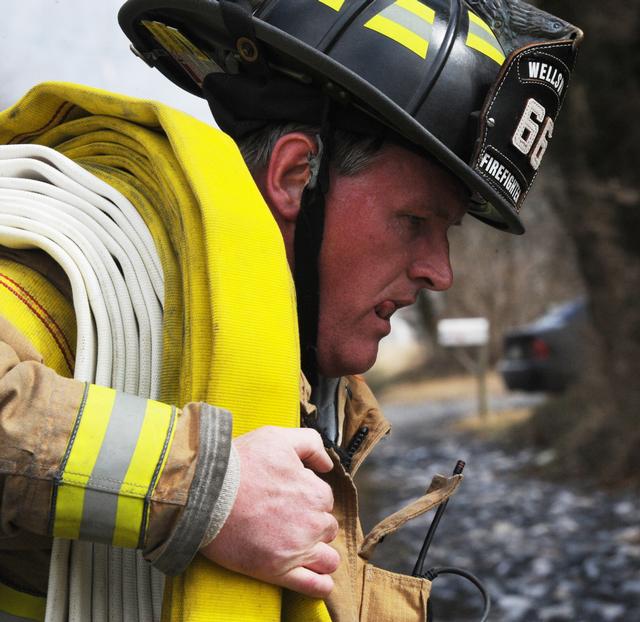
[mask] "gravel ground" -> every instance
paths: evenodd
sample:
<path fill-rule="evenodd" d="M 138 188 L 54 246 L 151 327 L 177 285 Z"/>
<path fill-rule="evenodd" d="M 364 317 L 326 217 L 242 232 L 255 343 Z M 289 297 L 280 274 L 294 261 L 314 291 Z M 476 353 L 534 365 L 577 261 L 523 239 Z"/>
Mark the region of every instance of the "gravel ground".
<path fill-rule="evenodd" d="M 640 622 L 640 502 L 633 494 L 580 488 L 575 485 L 540 481 L 523 474 L 529 465 L 543 463 L 551 458 L 548 452 L 536 453 L 526 448 L 507 454 L 498 446 L 453 424 L 473 415 L 474 400 L 440 399 L 433 401 L 409 404 L 387 404 L 383 409 L 394 425 L 394 433 L 382 442 L 356 477 L 362 493 L 361 508 L 366 532 L 373 524 L 421 494 L 434 472 L 449 474 L 459 458 L 466 460 L 465 481 L 449 505 L 434 540 L 425 567 L 455 565 L 471 571 L 485 582 L 493 602 L 491 622 Z M 479 593 L 462 579 L 444 576 L 435 580 L 432 599 L 436 622 L 476 622 L 480 619 L 481 601 Z M 419 518 L 379 546 L 375 561 L 381 566 L 399 572 L 411 573 L 432 514 Z M 528 406 L 543 397 L 517 395 L 492 398 L 492 412 Z"/>

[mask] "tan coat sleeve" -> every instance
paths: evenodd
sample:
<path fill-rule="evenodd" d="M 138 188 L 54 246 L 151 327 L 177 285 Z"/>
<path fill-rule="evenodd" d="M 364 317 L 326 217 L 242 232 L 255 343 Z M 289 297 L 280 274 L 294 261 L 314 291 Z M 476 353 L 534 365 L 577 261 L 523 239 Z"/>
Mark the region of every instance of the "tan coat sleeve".
<path fill-rule="evenodd" d="M 0 314 L 0 552 L 15 548 L 15 542 L 33 536 L 50 537 L 55 534 L 142 548 L 148 558 L 170 573 L 180 572 L 198 550 L 223 485 L 230 454 L 231 422 L 229 413 L 203 404 L 190 403 L 181 410 L 62 377 L 46 367 L 27 339 Z M 114 413 L 120 404 L 161 416 L 159 426 L 140 425 L 136 430 L 123 429 L 109 441 L 110 428 L 105 424 L 102 445 L 117 440 L 118 446 L 103 448 L 92 436 L 92 432 L 110 412 L 103 399 L 104 395 L 113 401 Z M 122 468 L 109 472 L 110 463 L 126 443 L 126 435 L 137 434 L 130 443 L 133 456 L 149 473 L 131 481 L 130 467 L 125 478 Z M 113 507 L 116 502 L 119 516 L 124 506 L 136 519 L 113 529 L 108 520 L 94 528 L 87 520 L 87 508 Z M 84 499 L 84 509 L 73 505 L 76 498 Z M 84 458 L 94 464 L 83 472 Z M 237 488 L 237 482 L 227 482 L 227 487 Z M 103 470 L 100 477 L 95 475 L 99 465 Z"/>
<path fill-rule="evenodd" d="M 42 359 L 27 340 L 7 320 L 0 316 L 0 475 L 4 481 L 2 501 L 0 508 L 0 536 L 7 538 L 23 530 L 42 535 L 48 535 L 49 514 L 51 502 L 52 480 L 60 464 L 84 393 L 84 384 L 58 375 L 41 363 Z"/>

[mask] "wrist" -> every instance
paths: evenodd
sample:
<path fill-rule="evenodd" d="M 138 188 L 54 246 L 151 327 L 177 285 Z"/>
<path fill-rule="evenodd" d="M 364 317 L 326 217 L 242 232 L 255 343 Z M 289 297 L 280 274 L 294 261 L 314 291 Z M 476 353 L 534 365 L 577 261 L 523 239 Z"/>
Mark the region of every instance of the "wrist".
<path fill-rule="evenodd" d="M 240 460 L 237 451 L 233 445 L 231 447 L 227 469 L 220 493 L 213 510 L 209 524 L 200 545 L 201 549 L 209 544 L 219 533 L 226 521 L 230 513 L 236 498 L 240 480 Z"/>

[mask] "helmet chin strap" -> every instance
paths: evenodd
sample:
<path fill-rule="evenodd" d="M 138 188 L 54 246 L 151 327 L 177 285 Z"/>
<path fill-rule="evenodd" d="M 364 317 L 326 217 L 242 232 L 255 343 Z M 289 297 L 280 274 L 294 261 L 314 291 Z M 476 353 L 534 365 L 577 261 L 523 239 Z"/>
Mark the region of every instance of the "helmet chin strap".
<path fill-rule="evenodd" d="M 294 256 L 295 260 L 294 279 L 296 287 L 302 370 L 311 385 L 317 387 L 318 377 L 317 346 L 320 300 L 320 286 L 319 263 L 324 230 L 325 210 L 325 201 L 329 188 L 330 136 L 330 121 L 331 101 L 329 96 L 325 96 L 320 131 L 317 137 L 318 153 L 309 155 L 310 179 L 302 194 L 300 210 L 296 224 L 294 243 Z"/>

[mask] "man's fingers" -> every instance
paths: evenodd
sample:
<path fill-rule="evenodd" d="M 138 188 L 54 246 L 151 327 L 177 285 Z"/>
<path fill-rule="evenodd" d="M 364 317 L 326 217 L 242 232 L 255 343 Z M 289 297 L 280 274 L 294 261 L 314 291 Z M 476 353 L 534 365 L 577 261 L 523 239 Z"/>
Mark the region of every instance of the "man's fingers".
<path fill-rule="evenodd" d="M 298 592 L 311 597 L 320 598 L 327 598 L 335 586 L 332 577 L 327 574 L 318 574 L 306 568 L 300 567 L 296 567 L 285 574 L 279 582 L 282 586 L 293 591 Z"/>
<path fill-rule="evenodd" d="M 314 471 L 323 473 L 328 472 L 333 468 L 333 464 L 323 445 L 322 440 L 318 432 L 310 429 L 296 430 L 293 439 L 293 447 L 303 464 Z"/>
<path fill-rule="evenodd" d="M 333 492 L 329 484 L 322 480 L 313 470 L 305 467 L 303 476 L 303 480 L 307 494 L 308 501 L 314 509 L 330 513 L 333 509 L 334 499 Z"/>
<path fill-rule="evenodd" d="M 326 527 L 322 539 L 321 537 L 322 542 L 326 543 L 330 543 L 338 536 L 339 526 L 338 522 L 333 515 L 327 514 L 328 519 Z"/>
<path fill-rule="evenodd" d="M 313 547 L 312 553 L 311 551 L 312 558 L 310 562 L 304 564 L 304 567 L 317 573 L 322 574 L 330 574 L 336 571 L 340 563 L 340 556 L 336 550 L 327 544 L 319 543 Z"/>
<path fill-rule="evenodd" d="M 340 561 L 337 552 L 328 545 L 337 537 L 338 524 L 331 512 L 333 505 L 332 487 L 319 476 L 318 471 L 328 472 L 333 465 L 323 446 L 320 434 L 312 429 L 289 429 L 265 426 L 233 440 L 242 464 L 238 493 L 226 523 L 216 538 L 203 549 L 204 555 L 230 569 L 314 597 L 326 597 L 333 588 L 331 573 L 335 571 Z"/>

